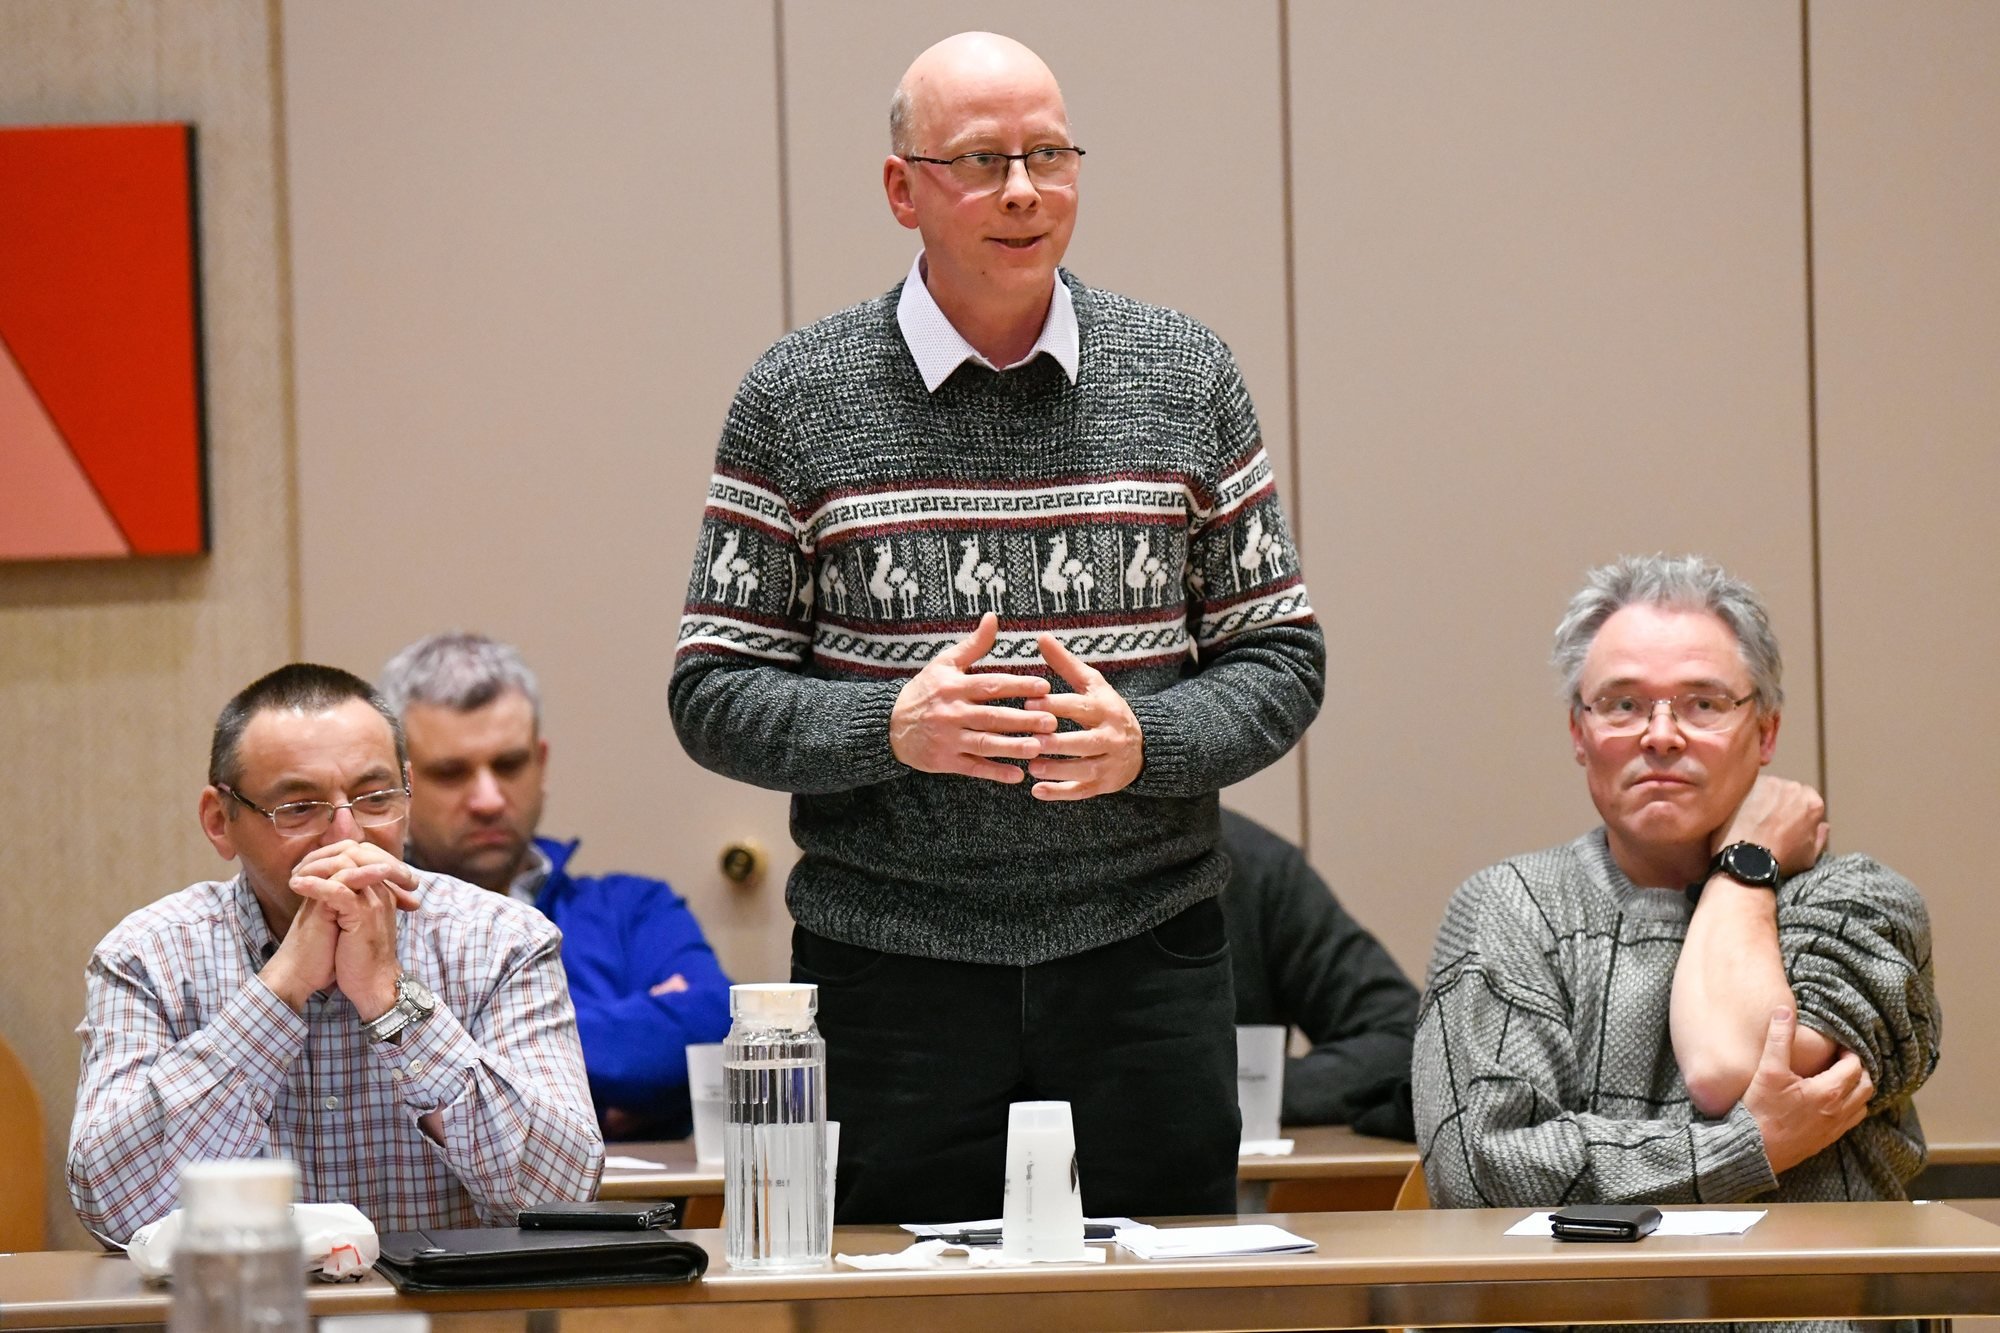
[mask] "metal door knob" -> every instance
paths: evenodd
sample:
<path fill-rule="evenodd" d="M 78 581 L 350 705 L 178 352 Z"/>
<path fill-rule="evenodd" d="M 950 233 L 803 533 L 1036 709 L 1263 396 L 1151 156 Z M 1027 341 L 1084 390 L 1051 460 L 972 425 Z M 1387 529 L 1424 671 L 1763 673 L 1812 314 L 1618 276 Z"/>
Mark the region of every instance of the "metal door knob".
<path fill-rule="evenodd" d="M 766 857 L 761 847 L 753 841 L 743 840 L 728 844 L 723 850 L 719 862 L 722 874 L 731 884 L 746 888 L 761 879 L 766 865 Z"/>

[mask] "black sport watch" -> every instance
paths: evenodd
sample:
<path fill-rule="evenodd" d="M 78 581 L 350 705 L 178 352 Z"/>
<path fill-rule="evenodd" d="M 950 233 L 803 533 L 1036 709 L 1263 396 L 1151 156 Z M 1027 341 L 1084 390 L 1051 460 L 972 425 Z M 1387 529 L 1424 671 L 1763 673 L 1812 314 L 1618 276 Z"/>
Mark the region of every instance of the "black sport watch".
<path fill-rule="evenodd" d="M 1781 881 L 1778 863 L 1773 853 L 1763 846 L 1748 842 L 1735 842 L 1721 849 L 1710 863 L 1708 875 L 1724 874 L 1747 886 L 1764 888 L 1777 892 Z M 1705 881 L 1688 886 L 1686 894 L 1691 902 L 1698 902 Z"/>

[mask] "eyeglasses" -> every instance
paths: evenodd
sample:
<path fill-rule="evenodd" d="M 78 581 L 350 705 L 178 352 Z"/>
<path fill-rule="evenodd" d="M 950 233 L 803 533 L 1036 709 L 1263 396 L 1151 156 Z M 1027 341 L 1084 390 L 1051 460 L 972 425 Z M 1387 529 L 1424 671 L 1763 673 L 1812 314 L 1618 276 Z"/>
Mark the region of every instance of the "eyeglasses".
<path fill-rule="evenodd" d="M 1073 146 L 1049 146 L 1014 154 L 991 152 L 973 152 L 946 159 L 904 154 L 903 160 L 915 163 L 926 163 L 945 167 L 961 190 L 968 194 L 990 193 L 1004 187 L 1015 161 L 1021 162 L 1031 182 L 1038 187 L 1065 187 L 1076 183 L 1085 149 Z"/>
<path fill-rule="evenodd" d="M 331 827 L 338 811 L 349 810 L 356 825 L 364 829 L 395 823 L 407 813 L 410 791 L 408 787 L 384 789 L 363 794 L 347 802 L 338 804 L 321 801 L 301 801 L 282 804 L 267 811 L 225 784 L 218 784 L 218 789 L 250 810 L 268 819 L 279 834 L 289 836 L 319 835 Z"/>
<path fill-rule="evenodd" d="M 1681 728 L 1702 732 L 1715 732 L 1727 729 L 1739 715 L 1738 710 L 1755 697 L 1754 693 L 1739 698 L 1699 691 L 1688 691 L 1665 699 L 1625 694 L 1602 694 L 1583 706 L 1601 732 L 1613 735 L 1640 733 L 1649 728 L 1658 708 L 1665 704 Z"/>

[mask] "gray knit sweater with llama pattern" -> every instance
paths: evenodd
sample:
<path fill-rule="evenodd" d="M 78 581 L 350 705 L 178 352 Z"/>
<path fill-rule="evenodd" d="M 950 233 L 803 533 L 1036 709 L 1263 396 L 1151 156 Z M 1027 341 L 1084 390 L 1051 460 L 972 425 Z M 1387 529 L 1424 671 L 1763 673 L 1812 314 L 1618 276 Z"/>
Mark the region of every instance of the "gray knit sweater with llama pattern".
<path fill-rule="evenodd" d="M 1002 373 L 967 362 L 929 394 L 896 324 L 901 287 L 785 336 L 751 368 L 726 419 L 700 532 L 669 692 L 673 723 L 695 760 L 729 777 L 794 794 L 791 831 L 803 852 L 786 891 L 793 919 L 816 934 L 894 953 L 1019 965 L 1069 956 L 1141 933 L 1220 889 L 1228 871 L 1217 845 L 1217 790 L 1266 766 L 1297 742 L 1323 693 L 1324 651 L 1245 385 L 1227 348 L 1206 328 L 1174 312 L 1087 288 L 1065 273 L 1079 322 L 1081 359 L 1075 384 L 1050 356 Z M 1079 802 L 1040 802 L 1021 785 L 912 771 L 891 754 L 887 726 L 898 691 L 936 652 L 968 635 L 986 610 L 1000 615 L 1000 640 L 980 667 L 1051 677 L 1034 642 L 1046 630 L 1105 675 L 1131 705 L 1144 734 L 1143 772 L 1125 791 Z"/>

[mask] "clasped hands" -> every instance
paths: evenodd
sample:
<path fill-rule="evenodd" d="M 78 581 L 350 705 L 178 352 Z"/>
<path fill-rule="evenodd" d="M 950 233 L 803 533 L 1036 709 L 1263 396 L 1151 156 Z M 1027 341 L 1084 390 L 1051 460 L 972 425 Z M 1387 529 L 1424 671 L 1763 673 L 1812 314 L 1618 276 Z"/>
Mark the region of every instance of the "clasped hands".
<path fill-rule="evenodd" d="M 1066 649 L 1052 634 L 1042 633 L 1037 640 L 1042 659 L 1075 693 L 1055 694 L 1046 678 L 970 671 L 997 641 L 998 616 L 988 612 L 970 636 L 938 653 L 898 694 L 890 719 L 890 745 L 897 760 L 922 772 L 962 775 L 1008 784 L 1034 778 L 1033 797 L 1051 802 L 1080 800 L 1122 790 L 1138 777 L 1143 763 L 1143 735 L 1130 706 L 1099 672 Z M 1077 730 L 1059 732 L 1062 719 L 1076 724 Z M 1001 760 L 1028 761 L 1025 771 Z M 1022 700 L 1018 708 L 1001 701 Z"/>
<path fill-rule="evenodd" d="M 309 995 L 334 985 L 349 999 L 364 1023 L 393 1007 L 400 970 L 395 950 L 397 913 L 418 908 L 416 871 L 382 848 L 367 842 L 345 840 L 314 849 L 294 869 L 288 887 L 301 901 L 285 937 L 259 976 L 279 997 L 300 1013 Z"/>

